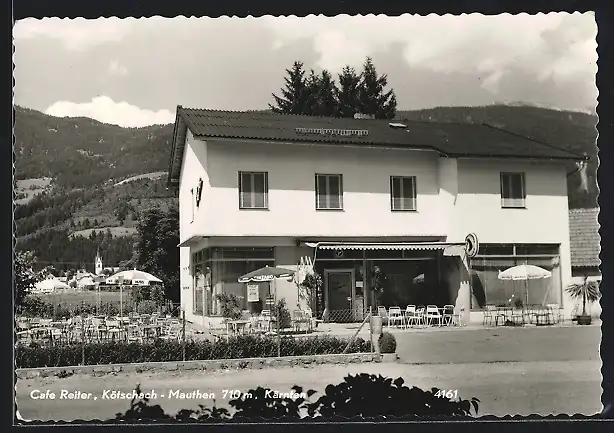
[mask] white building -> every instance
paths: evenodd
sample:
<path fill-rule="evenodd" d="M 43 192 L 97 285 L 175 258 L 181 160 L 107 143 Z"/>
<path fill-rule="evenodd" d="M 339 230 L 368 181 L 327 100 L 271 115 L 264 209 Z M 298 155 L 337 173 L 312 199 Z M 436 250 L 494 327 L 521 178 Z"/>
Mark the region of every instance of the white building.
<path fill-rule="evenodd" d="M 237 277 L 267 264 L 295 269 L 302 257 L 311 257 L 324 280 L 320 310 L 327 307 L 333 320 L 359 320 L 364 310 L 378 305 L 451 304 L 469 320 L 481 320 L 483 305 L 506 303 L 512 294 L 529 304 L 558 303 L 572 311 L 563 289 L 571 279 L 569 230 L 566 177 L 582 156 L 487 126 L 417 122 L 394 124 L 387 121 L 324 118 L 177 108 L 168 182 L 178 187 L 180 210 L 181 300 L 187 319 L 196 322 L 221 314 L 215 294 L 234 293 L 241 297 L 243 309 L 262 310 L 269 286 L 261 287 L 259 301 L 247 303 L 246 286 L 237 282 Z M 498 272 L 519 263 L 534 264 L 552 271 L 551 279 L 518 283 L 498 281 Z M 387 298 L 377 300 L 372 290 L 375 267 L 387 275 Z M 297 286 L 281 280 L 277 288 L 292 310 L 298 303 Z M 476 234 L 480 246 L 477 256 L 469 258 L 459 246 L 470 233 Z"/>

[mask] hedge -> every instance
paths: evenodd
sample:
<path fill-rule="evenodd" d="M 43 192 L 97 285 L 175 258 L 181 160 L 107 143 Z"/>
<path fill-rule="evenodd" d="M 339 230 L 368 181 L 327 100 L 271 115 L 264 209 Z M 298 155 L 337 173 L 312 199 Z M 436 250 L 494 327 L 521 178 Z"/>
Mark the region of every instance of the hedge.
<path fill-rule="evenodd" d="M 157 340 L 151 343 L 121 342 L 93 342 L 84 344 L 41 346 L 35 343 L 28 345 L 17 345 L 15 353 L 16 368 L 59 367 L 82 365 L 98 365 L 128 363 L 183 361 L 183 343 L 177 341 Z M 235 336 L 228 340 L 210 341 L 186 341 L 185 346 L 185 361 L 202 360 L 231 359 L 270 357 L 277 357 L 277 341 L 275 337 L 245 336 Z M 302 338 L 285 337 L 281 338 L 280 351 L 281 356 L 292 356 L 334 354 L 341 354 L 350 340 L 326 336 Z M 371 352 L 370 342 L 357 338 L 349 348 L 348 353 Z"/>

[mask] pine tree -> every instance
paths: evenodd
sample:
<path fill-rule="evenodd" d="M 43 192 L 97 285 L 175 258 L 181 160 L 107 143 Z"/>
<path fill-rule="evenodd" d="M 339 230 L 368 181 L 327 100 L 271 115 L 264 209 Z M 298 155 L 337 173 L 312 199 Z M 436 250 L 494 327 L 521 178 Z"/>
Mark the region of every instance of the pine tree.
<path fill-rule="evenodd" d="M 354 68 L 346 66 L 338 76 L 339 84 L 336 93 L 337 107 L 336 117 L 353 118 L 359 108 L 358 97 L 361 78 L 356 72 Z"/>
<path fill-rule="evenodd" d="M 317 86 L 316 90 L 317 100 L 314 108 L 312 114 L 318 116 L 332 117 L 336 115 L 337 111 L 337 101 L 336 96 L 337 90 L 336 85 L 331 75 L 327 70 L 323 70 L 317 80 Z"/>
<path fill-rule="evenodd" d="M 312 68 L 309 74 L 305 81 L 307 92 L 307 99 L 305 112 L 301 114 L 312 115 L 318 115 L 316 114 L 319 110 L 320 100 L 319 96 L 320 90 L 320 78 Z"/>
<path fill-rule="evenodd" d="M 359 111 L 363 114 L 371 115 L 378 119 L 393 119 L 396 114 L 396 98 L 393 90 L 385 91 L 387 84 L 387 75 L 378 76 L 376 69 L 370 57 L 367 58 L 363 66 L 363 71 L 358 93 Z"/>
<path fill-rule="evenodd" d="M 303 68 L 303 63 L 299 61 L 295 61 L 291 69 L 286 69 L 287 75 L 285 79 L 286 87 L 281 89 L 281 96 L 272 94 L 276 104 L 275 106 L 269 104 L 269 106 L 274 113 L 289 114 L 308 114 L 309 110 L 308 103 L 308 98 L 309 94 L 305 77 L 305 72 Z"/>

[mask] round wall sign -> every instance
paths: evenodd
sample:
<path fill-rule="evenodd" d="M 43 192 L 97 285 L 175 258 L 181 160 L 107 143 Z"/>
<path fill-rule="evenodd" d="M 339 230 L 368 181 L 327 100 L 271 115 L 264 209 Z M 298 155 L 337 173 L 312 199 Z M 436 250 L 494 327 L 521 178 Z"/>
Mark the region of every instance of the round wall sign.
<path fill-rule="evenodd" d="M 342 250 L 335 250 L 335 256 L 339 258 L 344 256 L 344 251 Z"/>
<path fill-rule="evenodd" d="M 478 254 L 479 248 L 479 244 L 478 239 L 476 234 L 472 233 L 471 233 L 466 236 L 465 243 L 466 254 L 470 257 L 474 257 Z"/>

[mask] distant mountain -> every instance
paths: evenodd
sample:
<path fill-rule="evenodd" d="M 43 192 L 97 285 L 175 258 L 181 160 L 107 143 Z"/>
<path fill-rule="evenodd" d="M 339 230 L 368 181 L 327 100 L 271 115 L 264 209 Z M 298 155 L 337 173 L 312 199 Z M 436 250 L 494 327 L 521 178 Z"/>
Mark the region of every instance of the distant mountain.
<path fill-rule="evenodd" d="M 128 177 L 153 172 L 166 171 L 173 132 L 173 125 L 153 126 L 142 128 L 127 128 L 106 124 L 87 118 L 60 118 L 47 115 L 37 111 L 16 106 L 15 111 L 15 153 L 16 179 L 23 179 L 49 177 L 54 178 L 54 184 L 69 188 L 96 186 L 110 180 L 117 182 Z"/>

